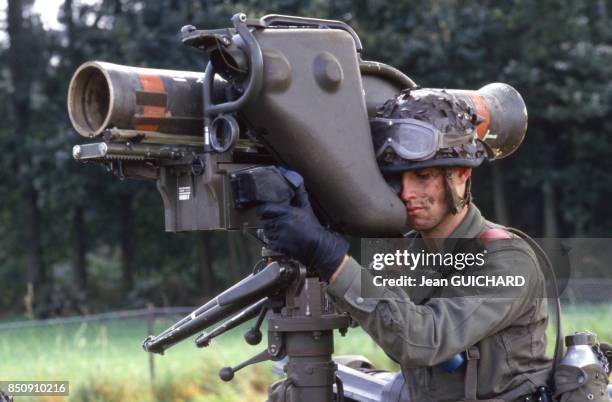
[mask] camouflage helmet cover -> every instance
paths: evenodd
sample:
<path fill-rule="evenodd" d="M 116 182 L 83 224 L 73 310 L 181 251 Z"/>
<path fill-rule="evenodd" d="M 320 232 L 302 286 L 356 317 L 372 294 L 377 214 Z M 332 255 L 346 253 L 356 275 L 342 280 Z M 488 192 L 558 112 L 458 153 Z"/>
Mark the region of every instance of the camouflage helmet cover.
<path fill-rule="evenodd" d="M 376 117 L 386 119 L 398 121 L 409 119 L 420 121 L 431 126 L 431 129 L 438 132 L 441 138 L 438 148 L 433 156 L 424 160 L 408 160 L 402 157 L 389 146 L 382 152 L 377 152 L 377 157 L 380 168 L 383 173 L 397 173 L 431 167 L 447 167 L 456 166 L 475 167 L 480 165 L 487 155 L 486 145 L 478 139 L 476 128 L 481 119 L 473 109 L 462 100 L 450 94 L 444 90 L 426 89 L 406 89 L 397 96 L 388 100 L 378 109 Z M 377 137 L 386 136 L 374 123 L 377 119 L 372 119 L 372 133 L 376 143 Z M 402 133 L 400 127 L 398 135 L 409 135 L 406 131 Z M 384 142 L 384 139 L 378 138 L 378 142 Z M 411 129 L 407 126 L 406 130 Z"/>

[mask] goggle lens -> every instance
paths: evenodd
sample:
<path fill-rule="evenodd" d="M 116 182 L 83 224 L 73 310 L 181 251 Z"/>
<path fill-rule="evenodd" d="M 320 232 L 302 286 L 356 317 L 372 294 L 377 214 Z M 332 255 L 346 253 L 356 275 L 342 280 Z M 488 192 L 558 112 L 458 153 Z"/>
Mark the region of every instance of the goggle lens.
<path fill-rule="evenodd" d="M 382 155 L 390 148 L 400 157 L 407 160 L 417 161 L 429 159 L 434 156 L 439 147 L 439 141 L 442 134 L 432 126 L 426 123 L 413 119 L 392 119 L 376 118 L 371 121 L 374 147 L 377 159 Z"/>

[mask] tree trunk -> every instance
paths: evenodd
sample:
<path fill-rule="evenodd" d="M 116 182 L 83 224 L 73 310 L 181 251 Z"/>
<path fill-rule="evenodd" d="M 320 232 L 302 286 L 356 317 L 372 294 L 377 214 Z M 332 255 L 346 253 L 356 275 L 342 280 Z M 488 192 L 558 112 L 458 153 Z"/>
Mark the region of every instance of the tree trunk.
<path fill-rule="evenodd" d="M 40 231 L 40 212 L 37 205 L 38 201 L 38 191 L 34 188 L 33 184 L 31 181 L 23 183 L 22 196 L 25 201 L 24 209 L 22 211 L 24 216 L 23 220 L 25 224 L 23 228 L 25 232 L 25 239 L 28 258 L 28 281 L 33 283 L 36 296 L 37 285 L 42 286 L 48 280 L 43 260 L 43 252 Z"/>
<path fill-rule="evenodd" d="M 75 288 L 85 291 L 87 286 L 86 257 L 86 234 L 84 222 L 84 211 L 83 207 L 79 205 L 74 207 L 73 211 L 72 234 L 72 260 L 73 280 Z"/>
<path fill-rule="evenodd" d="M 68 53 L 67 51 L 69 57 L 73 56 L 75 36 L 73 14 L 72 15 L 73 1 L 71 0 L 65 0 L 62 9 L 64 20 L 64 25 L 66 26 L 66 30 L 68 39 Z M 74 62 L 74 60 L 69 60 L 70 63 Z"/>
<path fill-rule="evenodd" d="M 122 194 L 120 197 L 120 226 L 121 259 L 122 281 L 122 290 L 127 293 L 133 289 L 133 259 L 134 255 L 133 236 L 133 223 L 132 196 L 128 194 Z"/>
<path fill-rule="evenodd" d="M 73 284 L 76 289 L 82 290 L 86 290 L 87 284 L 86 259 L 87 245 L 86 232 L 84 224 L 84 208 L 81 204 L 73 206 L 72 214 L 72 260 Z M 67 69 L 71 70 L 75 67 L 71 64 L 76 60 L 75 51 L 75 31 L 73 15 L 73 0 L 64 0 L 61 10 L 63 23 L 66 28 L 66 35 L 68 39 L 65 54 L 66 54 L 65 61 Z"/>
<path fill-rule="evenodd" d="M 210 249 L 210 242 L 209 238 L 210 234 L 205 232 L 196 232 L 196 247 L 198 262 L 198 273 L 197 282 L 200 286 L 201 291 L 200 294 L 208 298 L 212 298 L 214 295 L 214 275 L 212 269 L 212 261 Z"/>
<path fill-rule="evenodd" d="M 240 232 L 235 233 L 236 238 L 238 247 L 238 254 L 240 266 L 241 278 L 251 273 L 252 264 L 249 246 L 248 241 L 245 235 Z"/>
<path fill-rule="evenodd" d="M 502 225 L 510 225 L 509 218 L 503 184 L 503 179 L 502 174 L 499 168 L 496 164 L 492 164 L 491 170 L 492 172 L 494 210 L 496 222 Z"/>
<path fill-rule="evenodd" d="M 240 261 L 239 252 L 240 252 L 235 232 L 227 231 L 227 236 L 230 271 L 232 284 L 239 281 L 242 277 L 242 269 Z"/>
<path fill-rule="evenodd" d="M 34 305 L 42 305 L 48 295 L 44 288 L 50 287 L 48 280 L 43 259 L 43 250 L 41 236 L 40 212 L 37 204 L 39 195 L 33 183 L 32 162 L 30 151 L 26 146 L 31 120 L 31 86 L 33 78 L 29 69 L 23 67 L 28 63 L 26 57 L 29 50 L 27 45 L 29 32 L 24 26 L 24 12 L 22 0 L 9 0 L 7 13 L 8 25 L 7 30 L 10 42 L 8 54 L 10 72 L 12 79 L 13 92 L 11 95 L 15 122 L 14 127 L 15 148 L 14 155 L 17 180 L 20 185 L 19 191 L 22 202 L 17 207 L 17 215 L 20 222 L 20 235 L 26 256 L 26 270 L 27 281 L 33 290 Z"/>
<path fill-rule="evenodd" d="M 252 269 L 255 265 L 261 258 L 261 249 L 262 245 L 253 238 L 249 238 L 249 235 L 244 235 L 245 246 L 246 252 L 248 255 L 248 269 Z"/>
<path fill-rule="evenodd" d="M 558 235 L 558 228 L 556 214 L 556 199 L 554 189 L 549 181 L 545 181 L 542 186 L 543 200 L 543 216 L 544 238 L 556 238 Z"/>

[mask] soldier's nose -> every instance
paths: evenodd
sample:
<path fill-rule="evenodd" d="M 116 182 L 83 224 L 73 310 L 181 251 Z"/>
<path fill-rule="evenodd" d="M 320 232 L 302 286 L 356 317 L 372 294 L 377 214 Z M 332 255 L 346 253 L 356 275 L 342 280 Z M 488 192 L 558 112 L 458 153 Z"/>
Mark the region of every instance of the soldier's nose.
<path fill-rule="evenodd" d="M 417 186 L 411 173 L 412 172 L 403 172 L 401 183 L 402 187 L 401 188 L 400 199 L 405 202 L 405 203 L 415 199 L 417 196 Z"/>
<path fill-rule="evenodd" d="M 409 202 L 415 199 L 416 197 L 416 193 L 412 187 L 408 185 L 404 184 L 402 186 L 402 190 L 400 194 L 400 197 L 403 202 Z"/>

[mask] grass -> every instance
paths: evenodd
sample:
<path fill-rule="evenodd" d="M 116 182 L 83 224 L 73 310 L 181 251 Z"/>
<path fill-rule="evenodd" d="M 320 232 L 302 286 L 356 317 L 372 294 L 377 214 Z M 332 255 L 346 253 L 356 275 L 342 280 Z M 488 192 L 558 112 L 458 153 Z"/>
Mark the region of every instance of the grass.
<path fill-rule="evenodd" d="M 70 380 L 70 397 L 25 398 L 20 396 L 17 401 L 124 402 L 155 401 L 160 402 L 199 401 L 262 401 L 266 399 L 267 385 L 277 378 L 270 370 L 271 362 L 248 367 L 237 373 L 233 382 L 223 383 L 218 377 L 218 370 L 224 366 L 237 364 L 262 350 L 266 340 L 257 346 L 250 346 L 243 341 L 242 336 L 245 328 L 240 328 L 214 340 L 211 347 L 198 350 L 190 340 L 171 348 L 164 356 L 154 356 L 155 382 L 151 381 L 149 370 L 149 355 L 143 352 L 140 345 L 146 333 L 146 322 L 138 319 L 94 323 L 5 330 L 0 334 L 0 380 Z M 564 308 L 564 332 L 567 334 L 577 330 L 590 330 L 597 333 L 602 340 L 612 340 L 612 327 L 608 321 L 612 313 L 612 305 L 597 306 L 570 306 Z M 391 370 L 398 369 L 362 330 L 355 328 L 344 338 L 336 336 L 336 354 L 364 354 L 380 367 Z M 156 333 L 167 327 L 170 321 L 156 323 Z"/>
<path fill-rule="evenodd" d="M 108 322 L 55 326 L 4 331 L 0 340 L 0 380 L 70 380 L 70 401 L 211 401 L 246 400 L 241 395 L 253 394 L 252 400 L 263 400 L 268 382 L 274 378 L 268 368 L 257 367 L 249 368 L 250 379 L 237 375 L 235 380 L 227 385 L 218 379 L 217 372 L 223 365 L 232 365 L 259 351 L 263 346 L 253 347 L 241 342 L 240 333 L 231 333 L 215 342 L 212 349 L 197 350 L 192 342 L 184 342 L 167 351 L 166 356 L 154 356 L 155 384 L 151 385 L 149 369 L 149 355 L 142 350 L 141 343 L 146 333 L 146 322 L 141 320 L 123 320 Z M 155 331 L 160 332 L 172 322 L 157 322 Z M 62 401 L 57 397 L 49 400 Z"/>

